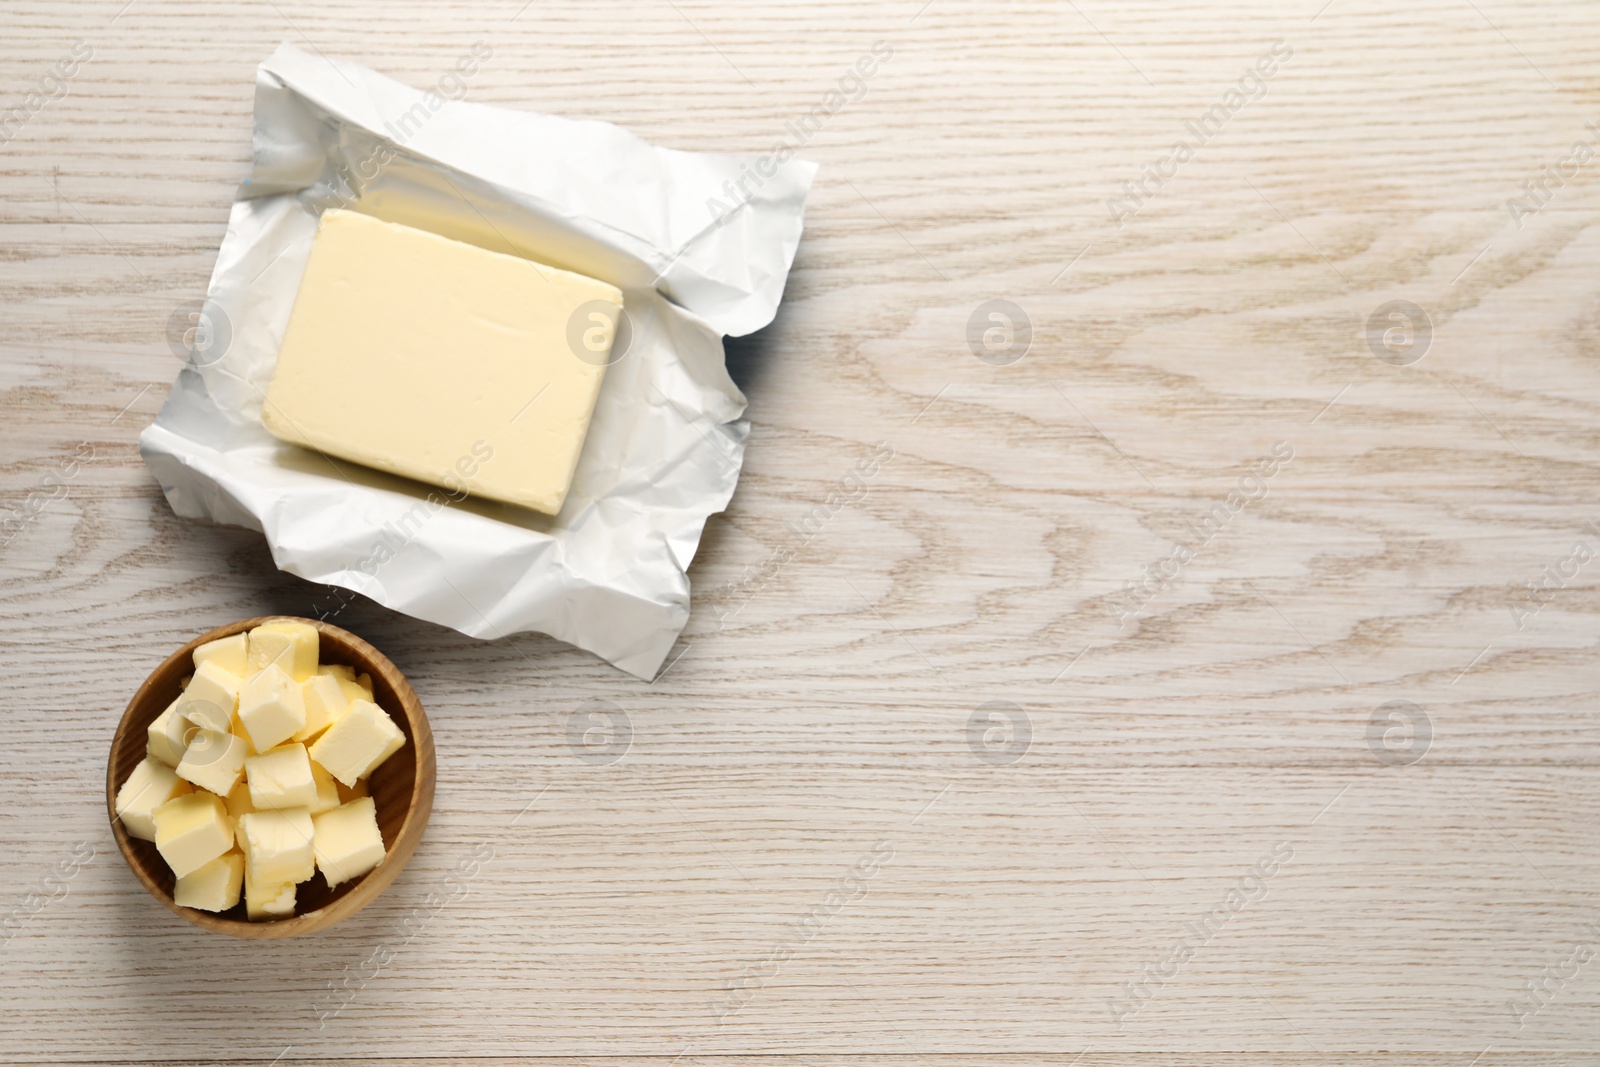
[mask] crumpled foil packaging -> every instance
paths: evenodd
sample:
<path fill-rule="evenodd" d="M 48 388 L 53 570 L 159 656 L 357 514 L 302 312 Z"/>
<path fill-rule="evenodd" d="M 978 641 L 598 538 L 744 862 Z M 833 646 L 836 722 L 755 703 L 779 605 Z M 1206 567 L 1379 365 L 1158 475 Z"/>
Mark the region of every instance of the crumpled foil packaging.
<path fill-rule="evenodd" d="M 744 397 L 726 373 L 721 337 L 749 333 L 772 321 L 801 235 L 804 205 L 816 166 L 774 154 L 757 158 L 683 152 L 657 147 L 614 125 L 474 104 L 451 98 L 492 51 L 480 44 L 431 90 L 416 90 L 365 68 L 282 45 L 258 70 L 254 110 L 254 169 L 235 201 L 205 301 L 194 311 L 185 364 L 161 412 L 140 437 L 141 453 L 177 515 L 261 530 L 279 568 L 314 582 L 356 591 L 394 610 L 486 639 L 537 630 L 582 648 L 643 679 L 654 676 L 689 618 L 688 574 L 707 516 L 724 508 L 737 485 L 747 433 Z M 261 408 L 320 214 L 330 207 L 346 208 L 591 275 L 622 288 L 626 313 L 568 499 L 557 517 L 448 493 L 281 443 L 262 428 Z"/>

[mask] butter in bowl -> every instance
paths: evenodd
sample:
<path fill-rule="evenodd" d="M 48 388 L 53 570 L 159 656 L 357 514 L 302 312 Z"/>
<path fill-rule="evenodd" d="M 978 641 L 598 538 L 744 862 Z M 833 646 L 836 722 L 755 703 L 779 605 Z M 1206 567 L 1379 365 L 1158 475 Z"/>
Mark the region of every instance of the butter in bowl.
<path fill-rule="evenodd" d="M 197 925 L 242 937 L 286 937 L 323 928 L 359 910 L 390 884 L 416 848 L 431 809 L 434 784 L 433 742 L 423 709 L 403 675 L 371 645 L 342 629 L 312 620 L 276 617 L 246 620 L 204 634 L 170 656 L 135 693 L 116 732 L 108 766 L 107 795 L 114 835 L 131 868 L 156 899 Z"/>

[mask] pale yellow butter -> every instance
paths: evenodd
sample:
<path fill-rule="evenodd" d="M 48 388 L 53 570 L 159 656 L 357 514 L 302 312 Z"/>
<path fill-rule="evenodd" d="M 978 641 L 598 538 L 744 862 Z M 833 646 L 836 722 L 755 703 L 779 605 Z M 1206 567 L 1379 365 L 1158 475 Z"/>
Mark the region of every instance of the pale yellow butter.
<path fill-rule="evenodd" d="M 567 496 L 610 355 L 623 294 L 605 282 L 349 211 L 329 210 L 320 221 L 264 405 L 263 424 L 285 441 L 443 487 L 557 514 Z"/>
<path fill-rule="evenodd" d="M 341 686 L 341 680 L 337 675 L 319 672 L 301 683 L 303 702 L 306 713 L 306 725 L 294 735 L 296 741 L 309 741 L 329 725 L 343 715 L 348 708 L 351 699 Z"/>
<path fill-rule="evenodd" d="M 355 785 L 357 779 L 363 778 L 406 743 L 404 734 L 382 709 L 369 700 L 355 700 L 344 716 L 327 729 L 309 749 L 311 757 L 323 766 L 332 776 L 347 787 Z"/>
<path fill-rule="evenodd" d="M 315 862 L 330 887 L 367 873 L 381 863 L 385 855 L 385 848 L 377 821 L 374 801 L 369 797 L 362 797 L 343 805 L 313 816 Z"/>
<path fill-rule="evenodd" d="M 311 815 L 306 808 L 283 810 L 259 810 L 241 817 L 240 823 L 244 831 L 244 852 L 255 880 L 263 886 L 301 882 L 314 874 L 313 829 Z"/>
<path fill-rule="evenodd" d="M 114 804 L 116 814 L 130 836 L 152 842 L 156 840 L 156 829 L 153 817 L 155 811 L 170 800 L 191 791 L 190 785 L 179 778 L 173 768 L 156 759 L 147 757 L 134 770 L 119 789 Z"/>
<path fill-rule="evenodd" d="M 174 701 L 150 725 L 147 732 L 147 754 L 170 767 L 176 767 L 182 759 L 190 736 L 197 728 L 178 712 L 179 699 Z"/>
<path fill-rule="evenodd" d="M 306 725 L 306 714 L 300 685 L 276 663 L 270 663 L 245 682 L 240 692 L 239 717 L 256 752 L 264 752 L 289 739 Z"/>
<path fill-rule="evenodd" d="M 251 921 L 289 917 L 295 914 L 296 900 L 296 882 L 273 882 L 265 883 L 249 878 L 249 864 L 247 859 L 244 886 L 247 916 Z"/>
<path fill-rule="evenodd" d="M 177 713 L 197 726 L 220 732 L 230 731 L 232 713 L 238 705 L 243 679 L 214 661 L 207 661 L 198 667 L 193 677 L 178 700 Z"/>
<path fill-rule="evenodd" d="M 252 743 L 248 732 L 245 728 L 236 709 L 231 719 L 231 731 L 245 746 L 247 756 L 253 756 L 259 754 Z"/>
<path fill-rule="evenodd" d="M 197 729 L 194 733 L 176 770 L 178 776 L 219 796 L 226 796 L 239 782 L 247 757 L 246 743 L 231 733 L 221 733 L 208 729 Z"/>
<path fill-rule="evenodd" d="M 305 745 L 290 743 L 246 759 L 243 764 L 251 803 L 256 810 L 269 809 L 310 808 L 318 799 L 318 791 Z"/>
<path fill-rule="evenodd" d="M 129 835 L 153 841 L 177 880 L 172 899 L 181 906 L 214 912 L 228 911 L 243 897 L 247 914 L 255 920 L 292 917 L 297 905 L 297 886 L 321 871 L 331 886 L 369 873 L 387 855 L 365 777 L 405 743 L 404 731 L 374 702 L 372 678 L 345 665 L 319 665 L 320 632 L 312 625 L 281 620 L 197 647 L 195 674 L 181 680 L 181 694 L 147 727 L 147 754 L 119 788 L 113 807 Z"/>
<path fill-rule="evenodd" d="M 231 849 L 234 842 L 234 835 L 221 798 L 207 791 L 201 790 L 176 797 L 155 810 L 153 815 L 156 847 L 177 878 L 182 878 Z"/>
<path fill-rule="evenodd" d="M 230 636 L 214 640 L 197 647 L 192 656 L 195 667 L 199 669 L 206 662 L 213 662 L 233 674 L 242 677 L 249 672 L 247 652 L 247 636 L 244 632 Z"/>
<path fill-rule="evenodd" d="M 375 700 L 370 676 L 364 673 L 355 678 L 339 677 L 337 681 L 348 705 L 358 699 Z"/>
<path fill-rule="evenodd" d="M 235 833 L 236 845 L 241 851 L 244 846 L 244 833 L 240 821 L 243 815 L 252 813 L 256 810 L 250 799 L 248 784 L 242 779 L 225 798 L 225 805 Z"/>
<path fill-rule="evenodd" d="M 316 791 L 316 798 L 310 805 L 309 809 L 314 816 L 322 812 L 339 806 L 341 799 L 339 791 L 342 786 L 321 765 L 312 760 L 310 765 Z"/>
<path fill-rule="evenodd" d="M 236 905 L 240 897 L 244 868 L 244 857 L 239 851 L 230 851 L 178 879 L 174 891 L 174 900 L 178 905 L 211 912 L 223 912 Z"/>
<path fill-rule="evenodd" d="M 265 623 L 249 632 L 248 645 L 249 668 L 252 674 L 260 671 L 270 664 L 276 664 L 297 682 L 302 682 L 316 674 L 320 639 L 317 629 L 309 624 L 285 620 L 278 620 Z"/>
<path fill-rule="evenodd" d="M 357 699 L 374 699 L 373 687 L 370 675 L 362 673 L 358 676 L 350 666 L 339 664 L 325 664 L 318 667 L 318 674 L 329 674 L 335 678 L 345 698 L 347 704 Z"/>

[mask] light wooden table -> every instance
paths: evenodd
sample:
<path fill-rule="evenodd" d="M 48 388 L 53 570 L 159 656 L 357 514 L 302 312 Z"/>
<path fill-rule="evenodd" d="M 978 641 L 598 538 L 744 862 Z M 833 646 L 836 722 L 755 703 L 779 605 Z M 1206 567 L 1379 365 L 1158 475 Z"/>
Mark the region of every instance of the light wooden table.
<path fill-rule="evenodd" d="M 0 150 L 0 504 L 36 513 L 0 551 L 0 916 L 0 1061 L 483 1063 L 545 1058 L 601 1063 L 1228 1064 L 1600 1063 L 1600 672 L 1600 192 L 1570 146 L 1600 138 L 1600 10 L 1587 3 L 1464 0 L 1202 3 L 1197 0 L 740 4 L 708 0 L 560 4 L 12 0 L 0 12 L 0 106 L 15 106 L 80 39 L 94 55 Z M 177 370 L 163 335 L 169 311 L 203 293 L 235 185 L 248 171 L 253 68 L 284 38 L 426 85 L 477 40 L 493 45 L 470 99 L 612 121 L 682 149 L 763 151 L 881 39 L 894 55 L 803 148 L 822 168 L 786 301 L 773 327 L 727 347 L 755 426 L 738 496 L 711 524 L 694 570 L 695 616 L 667 674 L 648 685 L 536 634 L 485 644 L 359 602 L 337 620 L 385 649 L 414 681 L 437 730 L 440 791 L 427 840 L 393 890 L 362 915 L 306 943 L 236 943 L 186 927 L 145 895 L 114 851 L 100 801 L 107 740 L 127 695 L 167 651 L 203 628 L 256 613 L 307 613 L 323 591 L 276 571 L 258 535 L 175 520 L 135 449 Z M 976 358 L 968 322 L 987 300 L 1012 301 L 1032 325 L 1026 354 L 1005 366 Z M 570 716 L 590 699 L 625 711 L 632 742 L 619 759 L 568 745 Z M 803 540 L 788 530 L 881 442 L 893 451 L 860 497 Z M 1570 158 L 1564 183 L 1513 213 L 1524 182 Z M 798 552 L 770 581 L 737 583 L 784 546 Z M 1209 134 L 1181 165 L 1167 154 L 1191 122 Z M 1400 299 L 1424 331 L 1373 314 Z M 1282 40 L 1272 78 L 1245 77 Z M 1276 446 L 1293 458 L 1250 478 Z"/>

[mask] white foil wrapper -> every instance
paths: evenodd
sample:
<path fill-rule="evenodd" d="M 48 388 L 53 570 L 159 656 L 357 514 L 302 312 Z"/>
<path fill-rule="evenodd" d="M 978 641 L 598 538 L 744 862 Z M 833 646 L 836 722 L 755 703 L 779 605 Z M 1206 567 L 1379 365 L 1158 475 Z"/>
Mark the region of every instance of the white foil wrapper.
<path fill-rule="evenodd" d="M 725 371 L 721 334 L 746 334 L 772 321 L 801 235 L 804 201 L 816 169 L 811 163 L 688 153 L 656 147 L 613 125 L 448 100 L 464 73 L 425 93 L 361 67 L 282 46 L 259 68 L 255 100 L 254 169 L 234 204 L 200 321 L 205 332 L 156 420 L 140 435 L 141 452 L 177 515 L 262 530 L 279 568 L 307 579 L 360 592 L 389 608 L 487 640 L 531 629 L 577 645 L 642 678 L 654 676 L 689 617 L 689 565 L 709 515 L 725 507 L 737 483 L 747 431 L 744 398 Z M 555 518 L 474 498 L 447 504 L 446 492 L 280 443 L 261 426 L 261 408 L 321 211 L 337 205 L 587 274 L 621 287 L 632 334 L 626 353 L 608 369 L 566 506 Z"/>

